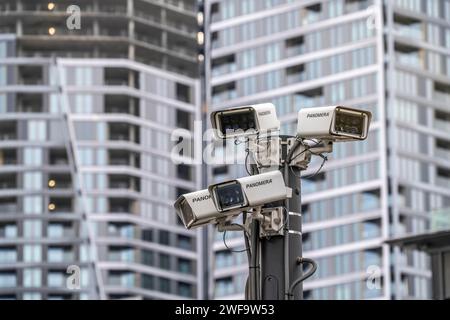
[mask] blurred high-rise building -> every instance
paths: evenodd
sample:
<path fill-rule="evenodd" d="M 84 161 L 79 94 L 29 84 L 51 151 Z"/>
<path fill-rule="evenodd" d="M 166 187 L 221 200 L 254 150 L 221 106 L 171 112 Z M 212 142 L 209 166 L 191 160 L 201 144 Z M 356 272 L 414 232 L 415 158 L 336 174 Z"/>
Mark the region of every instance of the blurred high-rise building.
<path fill-rule="evenodd" d="M 200 88 L 198 79 L 197 45 L 197 9 L 195 0 L 82 0 L 78 1 L 0 0 L 0 299 L 142 298 L 147 299 L 202 298 L 203 294 L 203 276 L 201 231 L 187 231 L 179 223 L 172 207 L 177 194 L 201 188 L 201 173 L 197 164 L 176 165 L 171 158 L 173 129 L 183 129 L 187 137 L 193 129 L 194 120 L 200 120 Z M 76 289 L 79 269 L 81 278 L 80 289 Z"/>
<path fill-rule="evenodd" d="M 207 93 L 207 104 L 212 110 L 261 102 L 273 102 L 282 121 L 282 134 L 295 134 L 297 111 L 302 108 L 339 104 L 370 110 L 374 115 L 368 139 L 363 142 L 335 143 L 333 154 L 319 174 L 302 180 L 304 232 L 304 256 L 314 258 L 318 263 L 317 274 L 304 284 L 305 299 L 410 299 L 430 297 L 430 279 L 429 262 L 424 254 L 417 252 L 404 253 L 385 244 L 386 239 L 408 233 L 417 233 L 428 229 L 430 213 L 450 206 L 450 0 L 303 0 L 207 0 L 207 15 L 211 22 L 206 33 L 207 82 L 211 88 Z M 242 299 L 247 274 L 246 254 L 230 252 L 223 243 L 221 234 L 216 235 L 214 245 L 212 284 L 215 298 Z M 246 175 L 244 166 L 214 165 L 210 169 L 210 182 Z M 228 247 L 239 249 L 244 246 L 241 233 L 230 233 L 226 238 Z M 322 161 L 318 157 L 304 174 L 309 175 L 316 172 Z"/>
<path fill-rule="evenodd" d="M 339 103 L 371 110 L 375 116 L 366 142 L 338 143 L 321 173 L 303 181 L 304 255 L 318 260 L 318 273 L 304 285 L 306 299 L 429 298 L 429 274 L 427 257 L 417 252 L 404 253 L 385 244 L 384 240 L 407 233 L 417 233 L 428 229 L 430 214 L 450 207 L 450 11 L 450 0 L 205 0 L 206 35 L 197 34 L 198 0 L 82 0 L 78 1 L 0 0 L 0 299 L 144 298 L 149 299 L 205 298 L 208 284 L 213 298 L 242 298 L 248 270 L 245 253 L 233 253 L 225 247 L 220 233 L 215 234 L 208 254 L 203 230 L 186 231 L 175 216 L 172 204 L 177 195 L 204 187 L 205 182 L 197 151 L 175 158 L 193 164 L 177 164 L 170 149 L 181 137 L 172 134 L 176 128 L 187 141 L 194 131 L 194 120 L 204 120 L 205 111 L 259 102 L 273 102 L 283 123 L 282 134 L 294 134 L 298 109 Z M 210 165 L 207 169 L 211 182 L 247 174 L 243 166 Z M 225 243 L 234 250 L 243 247 L 242 233 L 228 232 Z M 320 167 L 320 159 L 315 159 L 306 174 L 314 173 Z M 81 274 L 80 289 L 73 289 L 78 270 Z M 206 61 L 204 83 L 199 62 Z M 206 48 L 198 52 L 197 45 L 205 39 Z M 210 283 L 204 282 L 211 265 Z M 77 26 L 78 8 L 81 20 Z"/>

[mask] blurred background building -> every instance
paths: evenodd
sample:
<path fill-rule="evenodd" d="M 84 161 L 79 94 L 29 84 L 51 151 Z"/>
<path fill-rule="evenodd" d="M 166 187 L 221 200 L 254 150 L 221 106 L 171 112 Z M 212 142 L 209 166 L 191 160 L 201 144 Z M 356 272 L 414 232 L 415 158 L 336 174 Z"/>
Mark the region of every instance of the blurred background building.
<path fill-rule="evenodd" d="M 206 0 L 202 6 L 198 0 L 82 0 L 76 1 L 0 0 L 0 299 L 155 298 L 242 298 L 247 272 L 245 253 L 233 253 L 225 249 L 221 234 L 210 233 L 204 240 L 204 231 L 186 231 L 177 220 L 172 205 L 178 195 L 224 179 L 246 175 L 243 166 L 175 164 L 171 159 L 173 129 L 185 129 L 185 140 L 194 130 L 194 120 L 205 119 L 206 111 L 259 102 L 273 102 L 282 121 L 282 134 L 294 134 L 298 109 L 340 103 L 370 110 L 374 115 L 369 138 L 364 142 L 335 144 L 335 150 L 319 175 L 302 181 L 305 255 L 318 261 L 318 273 L 304 284 L 306 299 L 398 299 L 430 297 L 430 266 L 426 254 L 414 251 L 404 252 L 385 243 L 385 239 L 428 230 L 433 212 L 446 219 L 450 203 L 450 0 Z M 69 290 L 66 285 L 68 264 L 81 267 L 81 290 Z M 66 9 L 75 3 L 81 10 L 81 29 L 68 30 Z M 243 247 L 242 233 L 227 233 L 227 245 L 235 249 Z M 380 289 L 368 290 L 367 276 L 381 276 Z M 204 11 L 204 34 L 198 34 L 198 10 Z M 315 173 L 321 162 L 316 159 L 305 174 Z M 197 154 L 177 157 L 191 164 Z M 204 39 L 205 48 L 197 49 Z"/>
<path fill-rule="evenodd" d="M 196 0 L 179 1 L 111 0 L 50 1 L 34 0 L 0 0 L 0 299 L 51 299 L 120 298 L 169 299 L 202 297 L 201 233 L 186 231 L 176 220 L 172 205 L 178 194 L 201 188 L 201 173 L 198 165 L 175 165 L 170 158 L 172 146 L 171 134 L 176 127 L 192 131 L 194 119 L 200 120 L 198 69 L 196 54 Z M 66 9 L 74 4 L 81 8 L 81 29 L 70 30 L 66 25 Z M 81 290 L 69 290 L 66 285 L 68 265 L 81 267 Z"/>
<path fill-rule="evenodd" d="M 450 192 L 450 0 L 329 0 L 325 1 L 255 0 L 207 0 L 208 15 L 211 20 L 207 34 L 207 81 L 210 85 L 207 103 L 211 110 L 260 102 L 273 102 L 282 121 L 282 134 L 294 134 L 296 127 L 297 111 L 302 108 L 341 104 L 370 110 L 374 116 L 369 136 L 365 142 L 336 143 L 331 159 L 319 174 L 302 182 L 304 229 L 304 256 L 313 258 L 319 263 L 316 276 L 304 283 L 305 299 L 421 299 L 430 297 L 430 279 L 429 262 L 425 254 L 415 251 L 403 252 L 386 244 L 383 240 L 409 233 L 419 233 L 429 228 L 431 212 L 442 211 L 449 220 Z M 216 234 L 214 246 L 214 297 L 236 299 L 243 297 L 243 288 L 247 272 L 245 253 L 230 253 L 222 242 L 221 234 Z M 217 165 L 209 169 L 211 182 L 246 175 L 244 167 Z M 239 233 L 227 235 L 227 245 L 238 250 L 243 247 L 243 240 Z M 379 289 L 368 289 L 367 278 L 381 279 Z M 320 158 L 310 165 L 306 175 L 316 172 L 321 162 Z"/>

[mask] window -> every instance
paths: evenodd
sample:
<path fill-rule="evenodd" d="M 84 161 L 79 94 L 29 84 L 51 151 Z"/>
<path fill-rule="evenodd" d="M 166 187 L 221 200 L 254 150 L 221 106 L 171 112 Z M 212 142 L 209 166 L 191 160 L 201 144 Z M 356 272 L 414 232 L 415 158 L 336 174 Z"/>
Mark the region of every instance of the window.
<path fill-rule="evenodd" d="M 91 95 L 86 95 L 78 94 L 76 95 L 75 96 L 75 100 L 74 104 L 75 108 L 75 113 L 92 113 L 93 111 L 93 96 Z"/>
<path fill-rule="evenodd" d="M 364 222 L 363 226 L 364 228 L 363 234 L 363 238 L 368 238 L 366 239 L 377 237 L 380 233 L 380 229 L 378 221 L 374 220 L 372 221 L 368 221 Z"/>
<path fill-rule="evenodd" d="M 56 94 L 50 94 L 50 112 L 53 113 L 62 113 L 61 108 L 59 104 L 59 96 Z"/>
<path fill-rule="evenodd" d="M 178 165 L 177 166 L 177 177 L 184 180 L 191 180 L 192 176 L 192 170 L 190 166 L 184 164 L 180 164 Z"/>
<path fill-rule="evenodd" d="M 0 263 L 13 263 L 17 261 L 17 252 L 15 247 L 0 247 Z"/>
<path fill-rule="evenodd" d="M 307 7 L 305 7 L 303 16 L 305 25 L 306 24 L 315 22 L 319 20 L 321 15 L 322 6 L 319 2 L 318 4 L 311 5 Z"/>
<path fill-rule="evenodd" d="M 47 232 L 47 236 L 53 238 L 59 238 L 64 236 L 64 226 L 61 224 L 52 223 L 48 225 Z"/>
<path fill-rule="evenodd" d="M 182 110 L 177 109 L 176 112 L 176 123 L 177 127 L 182 128 L 190 131 L 192 122 L 191 119 L 191 115 L 189 112 Z M 166 110 L 168 110 L 168 108 L 163 108 Z"/>
<path fill-rule="evenodd" d="M 338 16 L 341 16 L 343 13 L 343 5 L 342 1 L 329 1 L 328 8 L 329 11 L 328 14 L 330 18 Z"/>
<path fill-rule="evenodd" d="M 42 180 L 42 173 L 38 172 L 28 172 L 24 173 L 24 189 L 29 190 L 38 190 L 42 189 L 43 185 Z"/>
<path fill-rule="evenodd" d="M 178 248 L 186 249 L 188 250 L 192 250 L 192 240 L 190 237 L 181 235 L 178 235 L 177 240 L 177 244 Z"/>
<path fill-rule="evenodd" d="M 7 84 L 7 78 L 8 80 L 7 73 L 7 68 L 4 66 L 0 66 L 0 86 L 6 86 Z M 5 97 L 6 100 L 6 96 L 2 96 Z M 6 109 L 5 111 L 2 112 L 6 112 Z"/>
<path fill-rule="evenodd" d="M 221 297 L 233 294 L 234 289 L 233 288 L 233 281 L 232 277 L 227 277 L 225 278 L 217 279 L 215 285 L 215 296 L 217 297 Z"/>
<path fill-rule="evenodd" d="M 244 78 L 242 81 L 242 94 L 243 96 L 250 95 L 256 93 L 256 77 L 247 77 L 249 78 Z"/>
<path fill-rule="evenodd" d="M 159 233 L 159 241 L 158 239 L 159 244 L 168 245 L 169 245 L 170 237 L 170 236 L 169 232 L 164 230 L 160 230 Z"/>
<path fill-rule="evenodd" d="M 161 269 L 167 270 L 171 270 L 171 266 L 170 259 L 169 255 L 165 254 L 160 254 L 159 259 L 159 264 Z"/>
<path fill-rule="evenodd" d="M 233 263 L 233 257 L 229 251 L 220 251 L 215 254 L 215 263 L 216 268 L 222 268 L 231 266 Z"/>
<path fill-rule="evenodd" d="M 24 245 L 23 252 L 23 256 L 24 262 L 41 262 L 42 260 L 42 249 L 40 245 Z"/>
<path fill-rule="evenodd" d="M 222 16 L 222 20 L 228 19 L 234 17 L 235 15 L 235 1 L 226 1 L 220 4 L 222 4 L 221 12 Z"/>
<path fill-rule="evenodd" d="M 439 18 L 439 0 L 427 0 L 426 3 L 426 8 L 427 14 L 433 17 L 438 18 Z"/>
<path fill-rule="evenodd" d="M 4 224 L 0 224 L 0 238 L 4 238 L 8 239 L 9 238 L 13 238 L 17 237 L 17 226 L 13 223 L 8 223 Z"/>
<path fill-rule="evenodd" d="M 273 71 L 266 74 L 266 89 L 269 90 L 274 89 L 280 86 L 280 72 L 278 71 Z"/>
<path fill-rule="evenodd" d="M 43 120 L 29 120 L 28 123 L 28 140 L 33 141 L 45 141 L 47 137 L 46 126 L 46 122 Z"/>
<path fill-rule="evenodd" d="M 146 274 L 142 274 L 142 287 L 146 289 L 153 290 L 154 288 L 154 276 Z"/>
<path fill-rule="evenodd" d="M 0 113 L 6 113 L 7 111 L 7 96 L 4 94 L 0 94 Z"/>
<path fill-rule="evenodd" d="M 165 293 L 170 293 L 170 280 L 166 278 L 159 278 L 159 290 Z"/>
<path fill-rule="evenodd" d="M 24 269 L 23 274 L 23 283 L 25 287 L 40 287 L 41 285 L 41 278 L 42 276 L 41 269 L 35 268 L 31 268 L 29 269 Z"/>
<path fill-rule="evenodd" d="M 23 232 L 24 238 L 40 238 L 42 235 L 42 222 L 37 220 L 30 220 L 28 221 L 24 221 L 24 230 Z"/>
<path fill-rule="evenodd" d="M 180 83 L 176 83 L 176 96 L 177 100 L 181 100 L 179 101 L 190 103 L 191 101 L 191 97 L 190 88 L 186 85 Z"/>
<path fill-rule="evenodd" d="M 178 258 L 178 271 L 182 273 L 189 274 L 193 273 L 192 272 L 192 263 L 190 260 L 182 258 Z"/>
<path fill-rule="evenodd" d="M 0 271 L 0 288 L 7 288 L 16 287 L 17 285 L 17 280 L 16 273 L 13 271 Z"/>
<path fill-rule="evenodd" d="M 150 242 L 153 242 L 153 230 L 151 229 L 147 229 L 142 231 L 142 240 Z"/>
<path fill-rule="evenodd" d="M 65 248 L 59 247 L 49 247 L 47 253 L 47 260 L 50 262 L 61 262 L 65 261 L 67 257 L 65 256 L 68 254 L 70 254 L 70 250 L 65 250 Z"/>
<path fill-rule="evenodd" d="M 444 9 L 443 14 L 443 18 L 448 21 L 450 21 L 450 0 L 444 0 L 444 4 L 443 9 Z"/>
<path fill-rule="evenodd" d="M 154 265 L 154 252 L 152 251 L 147 250 L 143 250 L 142 253 L 142 262 L 143 264 L 151 266 Z"/>
<path fill-rule="evenodd" d="M 47 283 L 48 287 L 61 287 L 64 285 L 65 277 L 63 273 L 61 272 L 49 272 L 47 278 Z"/>
<path fill-rule="evenodd" d="M 24 163 L 25 165 L 34 166 L 38 166 L 42 164 L 42 157 L 43 153 L 41 148 L 24 148 Z"/>
<path fill-rule="evenodd" d="M 41 294 L 40 293 L 32 292 L 25 292 L 23 295 L 23 300 L 41 300 L 42 298 Z"/>
<path fill-rule="evenodd" d="M 180 282 L 178 284 L 178 293 L 180 296 L 187 297 L 192 297 L 193 292 L 192 287 L 192 285 L 188 283 Z"/>
<path fill-rule="evenodd" d="M 266 47 L 266 62 L 269 63 L 280 60 L 280 47 L 278 43 L 274 43 L 276 44 L 271 44 Z"/>
<path fill-rule="evenodd" d="M 241 56 L 242 61 L 241 65 L 242 63 L 241 69 L 245 69 L 253 67 L 256 65 L 256 51 L 255 49 L 251 49 L 243 52 Z"/>
<path fill-rule="evenodd" d="M 7 42 L 3 41 L 1 41 L 0 44 L 0 58 L 3 58 L 7 57 Z"/>
<path fill-rule="evenodd" d="M 242 14 L 246 14 L 251 13 L 255 11 L 255 1 L 253 0 L 242 0 L 240 1 L 241 5 L 241 10 Z"/>
<path fill-rule="evenodd" d="M 75 68 L 75 83 L 76 85 L 85 86 L 89 86 L 93 84 L 93 72 L 92 68 L 86 67 L 79 67 Z"/>
<path fill-rule="evenodd" d="M 86 148 L 79 148 L 78 151 L 80 165 L 84 165 L 88 166 L 90 165 L 94 165 L 94 154 L 92 149 Z"/>

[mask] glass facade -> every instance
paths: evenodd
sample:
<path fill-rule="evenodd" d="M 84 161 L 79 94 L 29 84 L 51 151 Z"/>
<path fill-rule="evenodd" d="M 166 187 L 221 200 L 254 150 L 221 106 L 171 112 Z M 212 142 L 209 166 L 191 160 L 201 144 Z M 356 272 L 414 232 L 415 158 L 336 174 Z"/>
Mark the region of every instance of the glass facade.
<path fill-rule="evenodd" d="M 374 114 L 368 139 L 364 142 L 335 143 L 333 152 L 320 174 L 302 180 L 304 228 L 304 256 L 313 257 L 319 264 L 317 275 L 304 284 L 306 299 L 380 299 L 430 298 L 428 262 L 423 254 L 417 252 L 399 253 L 383 243 L 383 239 L 426 230 L 429 226 L 430 213 L 441 208 L 448 208 L 449 168 L 445 161 L 449 156 L 449 109 L 450 85 L 448 39 L 449 1 L 398 0 L 394 1 L 337 0 L 327 1 L 248 1 L 210 1 L 212 23 L 209 30 L 210 46 L 210 105 L 212 110 L 262 102 L 273 102 L 282 123 L 282 134 L 296 133 L 297 111 L 302 108 L 341 104 L 369 110 Z M 216 298 L 243 298 L 243 291 L 236 290 L 240 276 L 247 274 L 245 255 L 227 252 L 219 233 L 215 239 L 214 280 Z M 215 181 L 246 175 L 238 166 L 218 165 L 210 169 L 210 180 Z M 380 287 L 371 291 L 366 283 L 372 267 L 380 268 Z M 233 237 L 227 236 L 228 247 L 243 247 L 243 241 L 238 233 Z M 313 159 L 305 175 L 316 172 L 322 159 Z"/>
<path fill-rule="evenodd" d="M 82 12 L 90 12 L 90 18 L 83 21 L 83 29 L 68 32 L 65 26 L 65 4 L 57 2 L 50 11 L 45 1 L 7 1 L 0 3 L 0 148 L 0 299 L 52 299 L 125 298 L 158 299 L 196 298 L 203 297 L 201 254 L 198 249 L 202 240 L 199 232 L 185 230 L 174 211 L 173 203 L 179 194 L 201 188 L 198 164 L 180 166 L 172 161 L 173 131 L 180 128 L 192 134 L 195 120 L 200 120 L 195 33 L 196 15 L 194 1 L 178 1 L 176 5 L 138 0 L 108 1 L 89 0 L 80 4 Z M 68 290 L 67 281 L 71 275 L 70 266 L 79 267 L 81 289 Z M 57 39 L 52 37 L 48 29 L 53 21 Z M 113 40 L 116 45 L 105 45 L 105 39 Z"/>

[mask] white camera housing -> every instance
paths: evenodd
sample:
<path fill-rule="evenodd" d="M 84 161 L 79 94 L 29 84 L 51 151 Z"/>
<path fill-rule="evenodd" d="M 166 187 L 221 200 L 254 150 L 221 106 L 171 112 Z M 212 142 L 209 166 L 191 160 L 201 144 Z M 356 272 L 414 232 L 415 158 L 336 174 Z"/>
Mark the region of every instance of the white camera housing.
<path fill-rule="evenodd" d="M 178 215 L 187 229 L 199 227 L 208 224 L 216 224 L 219 219 L 225 219 L 233 214 L 231 213 L 233 212 L 225 213 L 218 212 L 212 200 L 208 189 L 204 189 L 202 190 L 185 194 L 179 197 L 175 202 L 174 206 Z"/>
<path fill-rule="evenodd" d="M 298 116 L 298 121 L 297 138 L 314 138 L 323 140 L 340 141 L 344 141 L 363 140 L 367 138 L 370 123 L 372 115 L 369 111 L 339 106 L 328 106 L 330 107 L 305 108 L 299 111 Z"/>
<path fill-rule="evenodd" d="M 268 133 L 280 130 L 280 122 L 277 117 L 275 106 L 271 103 L 260 104 L 245 106 L 223 110 L 215 111 L 210 114 L 212 126 L 215 130 L 215 134 L 218 139 L 223 139 Z"/>
<path fill-rule="evenodd" d="M 268 203 L 286 199 L 290 197 L 292 190 L 286 187 L 282 173 L 278 170 L 251 176 L 244 177 L 238 179 L 212 185 L 208 189 L 211 195 L 212 200 L 215 205 L 217 211 L 224 213 L 225 212 L 242 211 L 250 207 L 254 207 L 261 206 Z"/>

